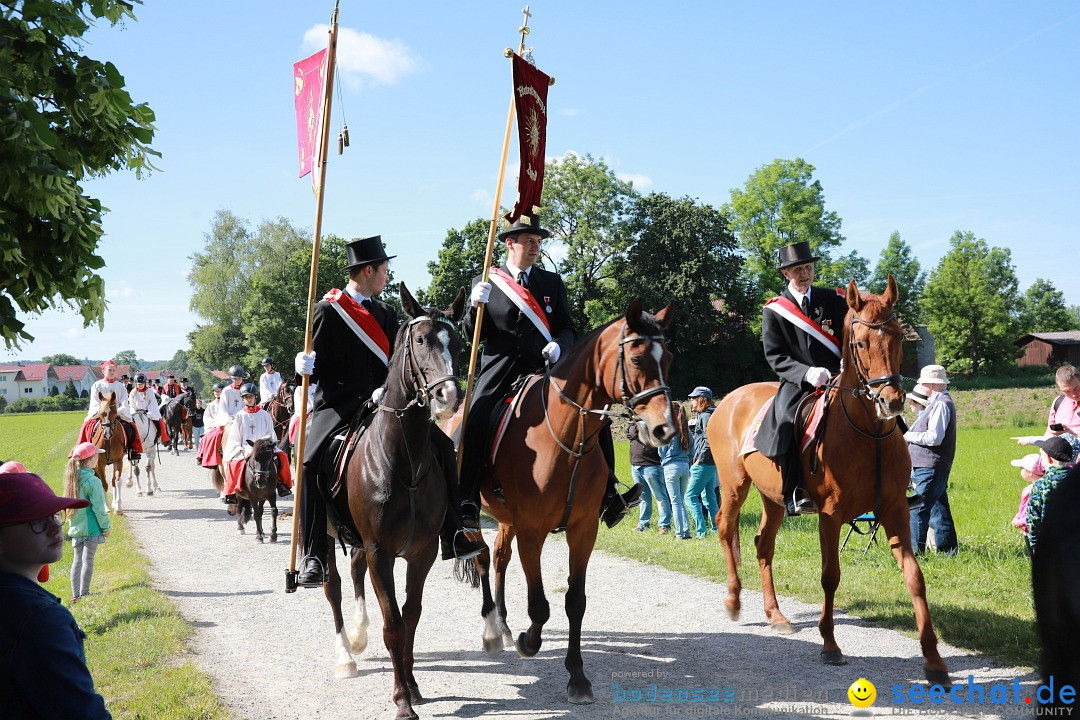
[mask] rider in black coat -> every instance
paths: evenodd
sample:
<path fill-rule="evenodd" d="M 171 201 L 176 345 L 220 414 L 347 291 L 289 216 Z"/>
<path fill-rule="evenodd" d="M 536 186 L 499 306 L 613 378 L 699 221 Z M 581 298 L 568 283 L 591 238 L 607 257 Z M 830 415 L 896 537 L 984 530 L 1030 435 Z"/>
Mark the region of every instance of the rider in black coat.
<path fill-rule="evenodd" d="M 799 242 L 779 249 L 779 269 L 789 283 L 781 295 L 768 303 L 763 311 L 762 332 L 765 359 L 780 378 L 780 386 L 772 406 L 766 414 L 755 441 L 756 449 L 780 463 L 783 476 L 783 492 L 788 513 L 792 515 L 817 512 L 814 503 L 801 488 L 801 461 L 795 431 L 795 416 L 800 402 L 816 388 L 823 385 L 839 372 L 841 355 L 839 343 L 848 307 L 844 295 L 838 290 L 813 286 L 814 264 L 819 258 L 812 255 L 808 242 Z"/>

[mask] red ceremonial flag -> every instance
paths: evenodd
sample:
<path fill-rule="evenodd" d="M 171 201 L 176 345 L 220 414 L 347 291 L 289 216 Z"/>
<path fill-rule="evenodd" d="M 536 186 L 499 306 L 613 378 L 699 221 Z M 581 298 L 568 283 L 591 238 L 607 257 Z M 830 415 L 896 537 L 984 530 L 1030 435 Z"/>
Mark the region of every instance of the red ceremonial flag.
<path fill-rule="evenodd" d="M 323 49 L 309 57 L 294 64 L 294 88 L 300 172 L 298 177 L 303 177 L 319 166 L 321 158 L 319 151 L 326 71 L 327 50 Z"/>
<path fill-rule="evenodd" d="M 520 149 L 520 169 L 518 179 L 518 198 L 512 211 L 505 216 L 507 221 L 512 222 L 524 215 L 532 217 L 538 212 L 541 200 L 545 162 L 547 109 L 547 92 L 550 80 L 548 76 L 515 53 L 513 60 L 513 78 Z"/>

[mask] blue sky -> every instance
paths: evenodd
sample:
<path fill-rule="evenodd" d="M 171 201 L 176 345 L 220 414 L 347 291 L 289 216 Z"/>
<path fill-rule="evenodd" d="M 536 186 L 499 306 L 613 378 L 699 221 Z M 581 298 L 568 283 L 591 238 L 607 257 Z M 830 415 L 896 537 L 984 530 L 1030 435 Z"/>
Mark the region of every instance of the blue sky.
<path fill-rule="evenodd" d="M 854 248 L 873 262 L 896 229 L 927 270 L 937 265 L 954 230 L 970 231 L 993 246 L 1010 248 L 1022 291 L 1039 276 L 1051 280 L 1071 304 L 1080 304 L 1075 264 L 1079 150 L 1077 135 L 1080 8 L 1073 3 L 933 2 L 881 3 L 571 2 L 532 2 L 531 45 L 539 67 L 557 79 L 549 94 L 548 156 L 592 153 L 644 192 L 658 191 L 720 205 L 755 169 L 776 159 L 802 157 L 815 166 L 828 206 L 843 219 L 844 253 Z M 169 2 L 149 0 L 124 27 L 93 29 L 85 52 L 118 65 L 135 100 L 148 102 L 157 114 L 158 171 L 138 182 L 128 173 L 89 182 L 87 190 L 110 209 L 100 250 L 110 304 L 105 330 L 83 329 L 77 312 L 53 312 L 25 319 L 36 340 L 13 352 L 0 351 L 0 362 L 62 352 L 98 359 L 129 348 L 146 360 L 171 358 L 194 326 L 186 274 L 191 254 L 202 247 L 214 212 L 224 208 L 252 222 L 284 216 L 303 228 L 313 226 L 315 206 L 309 183 L 297 178 L 291 65 L 323 44 L 333 2 Z M 394 274 L 413 288 L 427 286 L 427 269 L 448 229 L 490 215 L 510 91 L 510 65 L 501 50 L 517 45 L 522 5 L 515 1 L 370 3 L 342 0 L 341 95 L 335 96 L 333 135 L 345 115 L 353 145 L 328 165 L 324 231 L 349 238 L 381 233 L 395 260 Z M 513 202 L 514 164 L 501 201 Z"/>

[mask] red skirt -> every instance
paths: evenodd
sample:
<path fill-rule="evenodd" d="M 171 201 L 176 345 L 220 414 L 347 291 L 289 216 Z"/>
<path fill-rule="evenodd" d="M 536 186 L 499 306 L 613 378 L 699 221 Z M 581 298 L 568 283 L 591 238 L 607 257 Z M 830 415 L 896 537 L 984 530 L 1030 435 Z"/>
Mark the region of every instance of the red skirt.
<path fill-rule="evenodd" d="M 97 418 L 93 417 L 83 422 L 77 443 L 88 442 L 92 442 L 92 436 L 97 424 Z M 132 428 L 132 435 L 133 439 L 132 446 L 133 451 L 140 454 L 144 452 L 140 436 L 133 423 L 129 423 L 118 419 L 119 424 L 123 426 Z M 127 437 L 126 433 L 121 437 L 124 443 L 124 447 L 128 448 Z"/>
<path fill-rule="evenodd" d="M 225 495 L 235 494 L 239 488 L 244 475 L 244 469 L 246 462 L 246 458 L 239 458 L 228 462 L 224 490 Z M 291 468 L 287 457 L 283 451 L 276 451 L 280 461 L 280 470 L 277 478 L 288 488 L 292 488 Z"/>
<path fill-rule="evenodd" d="M 203 467 L 210 468 L 216 467 L 221 464 L 222 460 L 221 455 L 221 446 L 223 431 L 223 427 L 219 426 L 209 430 L 202 436 L 198 450 L 197 457 Z"/>

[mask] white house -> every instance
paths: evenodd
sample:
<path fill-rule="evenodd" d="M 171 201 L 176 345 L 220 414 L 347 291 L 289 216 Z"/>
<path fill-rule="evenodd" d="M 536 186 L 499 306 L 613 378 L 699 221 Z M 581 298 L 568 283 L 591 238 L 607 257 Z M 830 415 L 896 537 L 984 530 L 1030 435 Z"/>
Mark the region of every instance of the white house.
<path fill-rule="evenodd" d="M 84 391 L 88 392 L 96 380 L 102 377 L 100 369 L 86 365 L 76 365 L 74 366 L 52 366 L 50 377 L 50 387 L 55 386 L 60 394 L 64 392 L 69 380 L 73 383 L 77 393 L 80 397 Z M 51 377 L 55 374 L 55 380 Z"/>
<path fill-rule="evenodd" d="M 0 394 L 6 398 L 9 403 L 24 398 L 39 398 L 49 395 L 50 379 L 56 380 L 50 364 L 45 363 L 21 364 L 11 365 L 0 365 Z"/>

